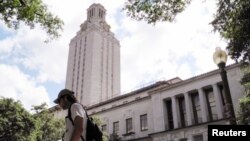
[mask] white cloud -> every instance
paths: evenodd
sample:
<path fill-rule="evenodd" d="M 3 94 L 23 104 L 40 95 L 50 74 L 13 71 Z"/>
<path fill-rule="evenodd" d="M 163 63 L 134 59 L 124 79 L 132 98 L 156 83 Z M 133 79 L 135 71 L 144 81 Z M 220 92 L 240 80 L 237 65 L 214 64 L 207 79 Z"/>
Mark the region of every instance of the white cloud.
<path fill-rule="evenodd" d="M 20 100 L 26 109 L 30 110 L 31 109 L 31 105 L 38 105 L 44 102 L 49 103 L 48 93 L 47 93 L 45 88 L 41 85 L 37 85 L 35 81 L 29 75 L 25 74 L 18 69 L 18 67 L 14 66 L 10 66 L 2 64 L 0 64 L 0 79 L 1 77 L 0 85 L 1 87 L 0 92 L 0 96 L 2 96 L 8 98 L 12 98 L 16 100 Z"/>
<path fill-rule="evenodd" d="M 38 82 L 43 83 L 47 81 L 50 81 L 58 83 L 62 83 L 65 79 L 66 74 L 67 52 L 68 48 L 62 37 L 59 42 L 53 41 L 47 44 L 43 42 L 46 38 L 46 34 L 42 30 L 38 28 L 31 30 L 28 27 L 21 25 L 21 27 L 16 34 L 10 37 L 4 39 L 0 41 L 0 45 L 2 44 L 6 51 L 2 53 L 8 57 L 9 62 L 19 65 L 21 65 L 30 70 L 35 71 L 39 74 L 34 76 Z"/>
<path fill-rule="evenodd" d="M 8 55 L 12 50 L 14 46 L 14 41 L 10 38 L 8 38 L 4 40 L 0 40 L 0 57 L 1 55 L 0 59 L 2 59 L 8 56 Z"/>
<path fill-rule="evenodd" d="M 167 22 L 157 23 L 155 26 L 149 25 L 144 22 L 139 22 L 131 21 L 128 17 L 124 18 L 121 27 L 126 32 L 128 32 L 128 36 L 120 40 L 121 41 L 122 71 L 122 90 L 130 89 L 144 82 L 155 81 L 162 78 L 169 79 L 179 76 L 180 78 L 185 79 L 217 68 L 213 62 L 212 57 L 215 47 L 220 46 L 225 49 L 225 42 L 221 40 L 217 33 L 212 32 L 212 26 L 208 24 L 212 21 L 216 8 L 215 1 L 208 1 L 202 2 L 199 0 L 194 0 L 187 8 L 184 12 L 178 15 L 173 23 L 165 23 Z"/>

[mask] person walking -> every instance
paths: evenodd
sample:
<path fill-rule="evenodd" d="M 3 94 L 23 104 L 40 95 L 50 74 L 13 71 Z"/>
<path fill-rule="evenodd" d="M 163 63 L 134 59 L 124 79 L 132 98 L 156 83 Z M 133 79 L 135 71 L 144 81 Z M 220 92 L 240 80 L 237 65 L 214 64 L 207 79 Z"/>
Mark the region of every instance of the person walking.
<path fill-rule="evenodd" d="M 66 131 L 63 137 L 63 141 L 86 141 L 86 128 L 87 120 L 86 113 L 83 107 L 79 102 L 78 104 L 76 97 L 74 96 L 74 92 L 68 89 L 64 89 L 59 92 L 58 96 L 54 101 L 55 103 L 60 105 L 60 107 L 64 110 L 68 110 L 68 114 L 65 118 L 66 126 Z"/>

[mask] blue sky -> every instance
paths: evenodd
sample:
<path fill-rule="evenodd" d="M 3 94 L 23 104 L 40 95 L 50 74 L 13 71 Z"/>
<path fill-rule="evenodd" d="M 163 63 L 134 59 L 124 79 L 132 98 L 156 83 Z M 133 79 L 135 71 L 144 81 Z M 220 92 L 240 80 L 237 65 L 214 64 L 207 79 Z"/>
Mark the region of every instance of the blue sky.
<path fill-rule="evenodd" d="M 20 29 L 16 30 L 10 29 L 0 20 L 0 88 L 0 96 L 9 97 L 20 100 L 27 109 L 30 109 L 31 105 L 37 105 L 46 102 L 50 106 L 54 106 L 53 101 L 56 97 L 58 92 L 64 87 L 65 83 L 68 52 L 68 46 L 70 41 L 79 29 L 80 24 L 86 20 L 86 9 L 93 3 L 100 3 L 106 8 L 107 12 L 106 21 L 111 26 L 111 30 L 119 40 L 121 45 L 121 83 L 122 93 L 131 91 L 144 85 L 160 80 L 165 80 L 173 78 L 177 76 L 184 80 L 191 77 L 217 68 L 212 59 L 212 55 L 215 50 L 215 47 L 219 46 L 224 50 L 226 44 L 217 33 L 212 32 L 212 26 L 208 24 L 212 21 L 216 9 L 215 0 L 204 1 L 198 0 L 193 0 L 184 12 L 178 15 L 173 23 L 162 22 L 155 25 L 150 25 L 145 22 L 139 22 L 126 17 L 125 12 L 121 10 L 124 5 L 125 0 L 115 0 L 111 1 L 99 0 L 76 0 L 72 1 L 50 0 L 44 0 L 50 10 L 64 21 L 64 30 L 60 38 L 47 44 L 43 42 L 46 38 L 46 33 L 41 30 L 39 26 L 32 30 L 23 24 L 21 24 Z"/>

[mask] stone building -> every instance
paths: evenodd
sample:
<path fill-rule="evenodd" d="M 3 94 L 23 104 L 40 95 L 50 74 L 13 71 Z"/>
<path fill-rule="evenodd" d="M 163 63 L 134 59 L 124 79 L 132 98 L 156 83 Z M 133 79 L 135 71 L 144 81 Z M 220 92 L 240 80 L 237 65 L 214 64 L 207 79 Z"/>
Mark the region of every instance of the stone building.
<path fill-rule="evenodd" d="M 103 122 L 101 129 L 113 137 L 113 135 L 117 135 L 121 140 L 160 141 L 207 141 L 207 124 L 228 124 L 224 114 L 225 96 L 222 84 L 219 70 L 215 70 L 184 80 L 177 77 L 164 81 L 160 81 L 155 83 L 128 93 L 120 95 L 120 47 L 119 42 L 110 31 L 110 27 L 105 20 L 106 10 L 99 4 L 93 4 L 87 10 L 88 16 L 87 20 L 82 24 L 80 30 L 70 43 L 66 83 L 65 87 L 76 92 L 78 100 L 87 107 L 88 114 L 99 117 Z M 240 84 L 241 72 L 238 64 L 233 64 L 226 67 L 228 77 L 229 85 L 232 96 L 233 103 L 235 112 L 239 109 L 238 100 L 243 94 L 243 88 Z M 53 109 L 56 117 L 62 117 L 67 113 L 56 106 L 50 109 Z"/>
<path fill-rule="evenodd" d="M 184 80 L 182 80 L 178 77 L 167 81 L 161 81 L 151 85 L 142 88 L 95 105 L 88 107 L 88 112 L 92 115 L 100 117 L 103 121 L 102 130 L 106 131 L 110 134 L 117 134 L 124 140 L 173 141 L 207 141 L 207 124 L 228 124 L 224 114 L 225 97 L 220 75 L 219 70 L 215 70 L 201 75 Z M 238 64 L 234 64 L 227 67 L 229 85 L 231 92 L 235 112 L 238 108 L 238 102 L 239 98 L 242 97 L 243 89 L 239 82 L 241 76 L 241 72 Z"/>

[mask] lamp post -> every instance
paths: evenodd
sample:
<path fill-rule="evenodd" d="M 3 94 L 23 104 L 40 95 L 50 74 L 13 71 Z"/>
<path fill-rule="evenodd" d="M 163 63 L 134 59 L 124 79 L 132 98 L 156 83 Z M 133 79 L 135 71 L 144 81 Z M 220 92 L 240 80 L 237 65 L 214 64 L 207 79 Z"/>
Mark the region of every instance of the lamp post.
<path fill-rule="evenodd" d="M 213 59 L 215 64 L 218 65 L 219 69 L 220 69 L 220 73 L 222 80 L 224 90 L 225 94 L 225 108 L 224 108 L 226 113 L 226 117 L 229 121 L 229 124 L 234 125 L 236 125 L 235 113 L 234 110 L 231 95 L 228 83 L 227 75 L 226 72 L 225 67 L 227 59 L 227 55 L 225 51 L 221 50 L 221 48 L 219 47 L 217 47 L 216 50 L 213 55 Z"/>

